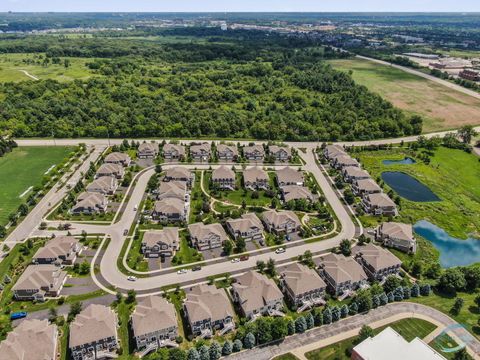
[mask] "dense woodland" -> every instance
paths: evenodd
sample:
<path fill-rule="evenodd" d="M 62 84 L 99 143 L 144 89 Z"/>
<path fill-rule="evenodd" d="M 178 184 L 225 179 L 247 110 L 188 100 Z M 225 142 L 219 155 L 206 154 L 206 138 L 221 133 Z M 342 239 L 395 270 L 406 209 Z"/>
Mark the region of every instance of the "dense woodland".
<path fill-rule="evenodd" d="M 67 137 L 222 137 L 291 140 L 342 140 L 369 139 L 417 134 L 421 132 L 422 118 L 408 116 L 377 95 L 354 83 L 349 75 L 332 69 L 323 59 L 349 56 L 309 41 L 297 41 L 275 35 L 268 36 L 263 33 L 234 31 L 220 37 L 217 30 L 198 30 L 189 30 L 191 37 L 202 41 L 162 43 L 141 38 L 118 38 L 68 39 L 48 36 L 20 39 L 13 37 L 0 41 L 0 52 L 42 52 L 50 59 L 73 56 L 92 58 L 86 65 L 95 75 L 88 80 L 61 83 L 53 80 L 43 80 L 35 82 L 7 83 L 0 86 L 0 131 L 9 132 L 16 137 L 46 136 Z"/>

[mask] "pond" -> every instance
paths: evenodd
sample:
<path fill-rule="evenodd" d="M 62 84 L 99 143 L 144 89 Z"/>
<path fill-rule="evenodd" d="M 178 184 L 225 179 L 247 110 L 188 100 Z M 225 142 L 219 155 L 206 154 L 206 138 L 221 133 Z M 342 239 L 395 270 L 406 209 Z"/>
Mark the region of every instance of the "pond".
<path fill-rule="evenodd" d="M 419 221 L 413 226 L 415 233 L 423 237 L 432 243 L 435 248 L 440 252 L 440 263 L 443 268 L 447 268 L 457 266 L 465 266 L 480 262 L 480 240 L 471 238 L 464 240 L 452 237 L 445 231 L 441 228 L 425 220 Z"/>
<path fill-rule="evenodd" d="M 387 165 L 411 165 L 416 163 L 416 162 L 413 158 L 407 157 L 403 158 L 405 159 L 399 160 L 384 160 L 383 159 L 382 164 Z"/>
<path fill-rule="evenodd" d="M 440 201 L 440 198 L 434 193 L 425 185 L 416 179 L 409 175 L 405 173 L 401 172 L 383 172 L 381 176 L 384 182 L 388 185 L 398 194 L 402 197 L 408 200 L 418 202 L 425 202 Z"/>

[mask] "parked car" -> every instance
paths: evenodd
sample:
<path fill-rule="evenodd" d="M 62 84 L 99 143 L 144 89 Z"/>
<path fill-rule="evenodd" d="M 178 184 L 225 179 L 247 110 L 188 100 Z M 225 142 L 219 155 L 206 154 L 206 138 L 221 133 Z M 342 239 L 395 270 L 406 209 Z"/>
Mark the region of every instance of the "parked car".
<path fill-rule="evenodd" d="M 184 274 L 188 271 L 185 269 L 181 269 L 177 271 L 177 274 L 181 275 L 179 274 Z"/>
<path fill-rule="evenodd" d="M 23 312 L 15 312 L 10 315 L 10 319 L 13 320 L 24 318 L 28 315 L 28 314 L 29 313 L 21 311 Z"/>
<path fill-rule="evenodd" d="M 134 207 L 134 211 L 137 211 L 138 207 L 138 205 L 135 205 Z"/>
<path fill-rule="evenodd" d="M 128 229 L 124 229 L 123 235 L 125 236 L 128 235 Z"/>
<path fill-rule="evenodd" d="M 247 255 L 243 255 L 240 257 L 240 261 L 245 261 L 249 259 L 249 256 Z"/>
<path fill-rule="evenodd" d="M 137 279 L 137 277 L 133 276 L 128 276 L 127 280 L 128 279 L 130 281 L 136 281 Z"/>
<path fill-rule="evenodd" d="M 286 250 L 283 248 L 279 248 L 275 250 L 275 253 L 278 254 L 285 253 Z"/>
<path fill-rule="evenodd" d="M 231 261 L 231 263 L 236 263 L 240 261 L 240 259 L 238 258 L 233 258 Z"/>
<path fill-rule="evenodd" d="M 201 270 L 201 266 L 197 265 L 192 267 L 192 271 L 197 271 Z"/>

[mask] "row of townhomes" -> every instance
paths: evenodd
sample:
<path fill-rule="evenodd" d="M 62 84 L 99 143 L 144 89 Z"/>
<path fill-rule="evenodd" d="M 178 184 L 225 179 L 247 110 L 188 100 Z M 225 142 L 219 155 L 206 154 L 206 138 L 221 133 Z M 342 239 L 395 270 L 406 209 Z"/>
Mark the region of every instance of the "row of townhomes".
<path fill-rule="evenodd" d="M 362 198 L 361 205 L 366 213 L 374 215 L 397 216 L 398 212 L 396 204 L 383 191 L 370 176 L 368 172 L 362 169 L 359 162 L 351 157 L 341 146 L 335 145 L 327 145 L 324 149 L 323 153 L 325 157 L 330 163 L 331 166 L 341 172 L 345 181 L 351 185 L 354 194 Z"/>
<path fill-rule="evenodd" d="M 256 271 L 251 270 L 234 278 L 231 287 L 227 289 L 205 284 L 196 285 L 186 290 L 186 295 L 183 304 L 183 314 L 187 333 L 196 337 L 209 338 L 215 335 L 222 335 L 235 329 L 236 307 L 239 315 L 249 320 L 253 320 L 260 316 L 284 316 L 285 302 L 299 312 L 325 303 L 324 297 L 327 291 L 340 298 L 351 295 L 359 288 L 368 286 L 369 281 L 378 281 L 382 283 L 387 276 L 398 274 L 401 264 L 400 260 L 383 248 L 370 244 L 355 246 L 350 257 L 334 254 L 329 254 L 316 260 L 316 268 L 311 268 L 299 263 L 293 263 L 280 268 L 278 285 L 274 280 Z M 103 305 L 91 304 L 81 311 L 71 323 L 68 344 L 72 359 L 77 360 L 85 360 L 115 357 L 119 346 L 117 314 L 111 308 Z M 174 305 L 161 296 L 153 295 L 139 299 L 132 315 L 130 323 L 134 342 L 140 355 L 144 355 L 164 346 L 173 347 L 177 346 L 175 340 L 179 333 L 180 314 L 176 312 Z M 47 320 L 24 320 L 0 345 L 1 353 L 12 354 L 11 359 L 22 359 L 37 358 L 31 354 L 40 354 L 42 359 L 56 359 L 58 346 L 57 342 L 58 332 L 55 325 L 49 325 Z M 57 266 L 48 264 L 46 265 L 31 265 L 37 267 L 36 274 L 41 273 L 42 266 Z M 17 357 L 20 351 L 23 357 Z"/>
<path fill-rule="evenodd" d="M 46 245 L 37 250 L 33 257 L 32 264 L 28 266 L 12 288 L 15 300 L 25 300 L 44 301 L 46 297 L 58 297 L 67 279 L 67 273 L 62 270 L 61 266 L 73 265 L 79 253 L 81 253 L 82 247 L 79 241 L 74 236 L 59 236 L 49 240 Z"/>
<path fill-rule="evenodd" d="M 194 174 L 184 167 L 175 167 L 167 170 L 164 175 L 156 192 L 156 200 L 152 214 L 153 219 L 163 223 L 170 222 L 184 222 L 188 217 L 190 202 L 190 192 L 192 184 L 194 180 Z"/>
<path fill-rule="evenodd" d="M 236 162 L 242 154 L 245 159 L 250 161 L 263 162 L 268 155 L 273 160 L 279 162 L 289 162 L 292 158 L 292 152 L 290 148 L 286 146 L 270 145 L 266 147 L 262 145 L 251 145 L 239 148 L 236 144 L 225 144 L 221 143 L 216 146 L 216 155 L 219 161 L 230 162 Z M 174 143 L 168 143 L 163 146 L 162 153 L 165 160 L 172 161 L 181 161 L 186 158 L 187 150 L 186 146 Z M 189 147 L 189 153 L 192 160 L 202 162 L 209 161 L 212 156 L 212 147 L 210 143 L 204 142 L 205 143 L 193 144 Z"/>
<path fill-rule="evenodd" d="M 74 214 L 87 214 L 104 213 L 107 209 L 109 195 L 113 195 L 119 186 L 119 181 L 125 176 L 125 168 L 129 166 L 131 162 L 131 157 L 127 154 L 119 152 L 112 152 L 106 156 L 102 165 L 98 168 L 93 181 L 86 186 L 86 191 L 78 195 L 76 204 L 72 207 L 71 212 Z"/>

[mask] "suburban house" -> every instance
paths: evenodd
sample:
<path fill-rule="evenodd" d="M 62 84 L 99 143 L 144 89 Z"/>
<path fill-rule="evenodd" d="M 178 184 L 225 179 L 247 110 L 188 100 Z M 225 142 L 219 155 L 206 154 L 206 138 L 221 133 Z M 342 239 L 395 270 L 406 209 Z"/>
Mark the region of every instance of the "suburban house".
<path fill-rule="evenodd" d="M 361 246 L 359 245 L 352 247 L 352 255 L 358 263 L 362 265 L 366 273 L 371 280 L 376 280 L 381 281 L 390 275 L 395 275 L 399 273 L 402 262 L 394 255 L 390 252 L 378 246 L 369 243 Z"/>
<path fill-rule="evenodd" d="M 58 236 L 48 241 L 44 246 L 37 250 L 32 259 L 33 263 L 38 264 L 70 265 L 74 263 L 78 254 L 80 254 L 82 247 L 78 239 L 72 236 Z"/>
<path fill-rule="evenodd" d="M 179 249 L 180 243 L 179 236 L 179 232 L 178 228 L 174 227 L 166 227 L 161 230 L 149 230 L 144 232 L 141 247 L 142 252 L 146 258 L 150 258 L 167 257 L 174 256 Z"/>
<path fill-rule="evenodd" d="M 241 217 L 237 219 L 230 219 L 226 221 L 227 228 L 230 233 L 235 240 L 241 237 L 246 241 L 257 240 L 263 240 L 263 227 L 262 223 L 255 213 L 246 213 L 241 215 Z"/>
<path fill-rule="evenodd" d="M 326 284 L 314 269 L 312 269 L 304 265 L 295 262 L 282 269 L 280 273 L 280 284 L 291 303 L 298 307 L 298 311 L 302 311 L 317 305 L 324 304 L 323 296 L 324 296 L 326 288 Z"/>
<path fill-rule="evenodd" d="M 159 153 L 159 144 L 154 142 L 144 142 L 139 145 L 139 146 L 137 150 L 137 157 L 140 159 L 153 159 L 157 157 Z"/>
<path fill-rule="evenodd" d="M 112 152 L 105 157 L 104 162 L 106 164 L 117 164 L 126 167 L 130 165 L 131 159 L 129 155 L 124 153 L 118 152 Z"/>
<path fill-rule="evenodd" d="M 161 222 L 175 222 L 184 221 L 186 218 L 187 211 L 184 200 L 176 198 L 165 198 L 155 202 L 154 207 L 152 214 L 152 218 Z"/>
<path fill-rule="evenodd" d="M 58 297 L 67 278 L 67 273 L 55 265 L 47 264 L 42 265 L 29 265 L 22 274 L 12 288 L 14 294 L 14 298 L 21 301 L 28 300 L 44 301 L 46 297 Z"/>
<path fill-rule="evenodd" d="M 181 200 L 186 201 L 188 197 L 187 192 L 187 183 L 184 181 L 164 181 L 160 183 L 158 189 L 157 200 L 160 200 L 168 198 L 176 198 Z"/>
<path fill-rule="evenodd" d="M 386 359 L 395 360 L 409 359 L 414 360 L 446 360 L 446 358 L 418 337 L 409 342 L 390 327 L 387 327 L 378 334 L 372 337 L 369 337 L 352 349 L 351 360 L 382 360 Z"/>
<path fill-rule="evenodd" d="M 178 321 L 174 305 L 169 302 L 161 296 L 157 295 L 154 295 L 145 297 L 138 301 L 134 311 L 131 317 L 131 323 L 135 342 L 137 350 L 143 350 L 143 354 L 150 351 L 153 351 L 164 346 L 178 346 L 174 341 L 178 334 Z"/>
<path fill-rule="evenodd" d="M 340 296 L 345 297 L 351 294 L 351 292 L 367 284 L 367 275 L 360 264 L 359 264 L 351 257 L 347 257 L 333 253 L 331 253 L 320 258 L 315 261 L 318 266 L 318 270 L 317 270 L 327 285 L 329 291 L 336 296 Z"/>
<path fill-rule="evenodd" d="M 342 173 L 345 181 L 349 183 L 352 183 L 358 180 L 365 180 L 370 179 L 370 176 L 368 172 L 364 170 L 357 167 L 350 166 L 348 167 L 343 168 Z"/>
<path fill-rule="evenodd" d="M 47 319 L 42 320 L 34 319 L 23 321 L 10 332 L 7 335 L 6 339 L 0 343 L 0 359 L 5 360 L 28 360 L 32 359 L 47 360 L 56 360 L 59 355 L 57 351 L 58 333 L 58 327 L 54 324 L 50 324 Z"/>
<path fill-rule="evenodd" d="M 334 156 L 336 156 L 339 154 L 346 155 L 344 148 L 338 145 L 328 145 L 323 149 L 323 153 L 326 159 L 327 158 L 328 160 L 332 160 Z"/>
<path fill-rule="evenodd" d="M 314 197 L 310 190 L 307 188 L 303 186 L 293 185 L 288 185 L 284 186 L 281 186 L 280 189 L 282 196 L 282 197 L 285 202 L 290 202 L 288 201 L 295 200 L 304 199 L 309 201 L 312 202 L 314 201 Z"/>
<path fill-rule="evenodd" d="M 209 143 L 205 142 L 200 144 L 190 146 L 190 154 L 193 160 L 198 161 L 207 161 L 210 159 L 211 153 L 211 146 Z"/>
<path fill-rule="evenodd" d="M 269 154 L 273 156 L 274 157 L 276 161 L 284 162 L 288 162 L 291 158 L 292 157 L 290 148 L 285 146 L 270 145 L 268 149 L 269 149 Z"/>
<path fill-rule="evenodd" d="M 237 146 L 233 145 L 230 145 L 220 144 L 218 145 L 217 146 L 217 156 L 219 160 L 224 161 L 236 161 L 238 157 L 238 151 Z"/>
<path fill-rule="evenodd" d="M 408 224 L 401 223 L 395 222 L 385 222 L 376 229 L 375 237 L 377 241 L 382 242 L 384 246 L 395 248 L 407 253 L 416 253 L 416 240 L 413 233 L 412 225 Z"/>
<path fill-rule="evenodd" d="M 108 358 L 116 357 L 116 352 L 118 348 L 117 323 L 117 317 L 113 309 L 103 305 L 95 304 L 91 304 L 78 314 L 70 325 L 69 342 L 69 347 L 71 354 L 72 360 L 84 360 Z"/>
<path fill-rule="evenodd" d="M 346 155 L 338 154 L 332 158 L 332 165 L 337 169 L 344 169 L 350 167 L 360 167 L 360 166 L 359 162 L 348 155 Z"/>
<path fill-rule="evenodd" d="M 276 170 L 276 177 L 278 186 L 294 185 L 303 186 L 304 184 L 304 179 L 303 172 L 300 170 L 295 169 L 290 167 L 284 167 L 286 168 Z"/>
<path fill-rule="evenodd" d="M 225 290 L 221 288 L 217 289 L 215 285 L 210 285 L 203 284 L 192 287 L 187 293 L 184 303 L 185 315 L 188 321 L 193 336 L 210 337 L 214 335 L 215 330 L 220 330 L 221 335 L 235 328 L 234 319 L 234 311 Z"/>
<path fill-rule="evenodd" d="M 372 194 L 366 194 L 362 199 L 362 205 L 365 212 L 374 215 L 397 216 L 398 214 L 397 207 L 395 203 L 384 193 L 374 193 Z"/>
<path fill-rule="evenodd" d="M 234 190 L 236 185 L 236 176 L 234 171 L 230 167 L 224 166 L 220 166 L 212 171 L 212 175 L 211 178 L 212 184 L 216 184 L 220 189 L 225 190 Z"/>
<path fill-rule="evenodd" d="M 192 174 L 188 168 L 182 167 L 178 166 L 178 167 L 171 168 L 166 170 L 165 175 L 163 179 L 165 181 L 181 181 L 185 182 L 190 186 L 191 186 L 193 178 Z"/>
<path fill-rule="evenodd" d="M 91 183 L 86 186 L 86 191 L 91 193 L 94 192 L 99 193 L 105 195 L 113 195 L 118 187 L 118 182 L 116 178 L 111 176 L 101 176 L 96 179 Z"/>
<path fill-rule="evenodd" d="M 184 159 L 186 154 L 185 147 L 181 145 L 177 144 L 168 143 L 163 146 L 163 157 L 167 160 L 175 160 L 180 161 Z"/>
<path fill-rule="evenodd" d="M 259 167 L 252 167 L 244 170 L 243 174 L 244 188 L 252 190 L 258 190 L 262 189 L 266 190 L 270 188 L 269 184 L 270 180 L 267 172 Z"/>
<path fill-rule="evenodd" d="M 363 196 L 367 194 L 379 193 L 383 192 L 381 188 L 373 179 L 369 178 L 365 179 L 353 181 L 352 186 L 352 190 L 355 196 Z"/>
<path fill-rule="evenodd" d="M 266 229 L 270 232 L 277 234 L 287 234 L 296 232 L 301 229 L 301 223 L 297 215 L 292 211 L 283 211 L 279 212 L 275 210 L 270 210 L 262 213 L 262 220 L 264 224 Z"/>
<path fill-rule="evenodd" d="M 102 213 L 106 211 L 108 203 L 108 199 L 105 195 L 98 193 L 92 193 L 84 192 L 79 195 L 77 199 L 77 203 L 72 207 L 71 212 L 73 214 L 87 214 Z"/>
<path fill-rule="evenodd" d="M 214 223 L 206 225 L 201 222 L 197 222 L 199 223 L 189 224 L 188 229 L 190 234 L 191 240 L 192 245 L 200 250 L 212 249 L 222 246 L 224 242 L 228 240 L 228 236 L 220 223 Z"/>
<path fill-rule="evenodd" d="M 248 319 L 263 315 L 274 315 L 281 316 L 285 315 L 281 311 L 283 308 L 283 294 L 273 280 L 255 271 L 251 270 L 235 278 L 232 287 L 232 295 L 233 299 L 240 307 L 244 316 Z"/>
<path fill-rule="evenodd" d="M 246 146 L 243 148 L 243 152 L 245 159 L 253 161 L 263 161 L 265 156 L 265 151 L 263 146 L 261 145 L 252 145 L 250 146 Z"/>
<path fill-rule="evenodd" d="M 110 176 L 119 179 L 123 178 L 125 171 L 122 165 L 113 163 L 103 163 L 99 168 L 96 173 L 95 178 L 98 178 L 106 176 Z"/>

